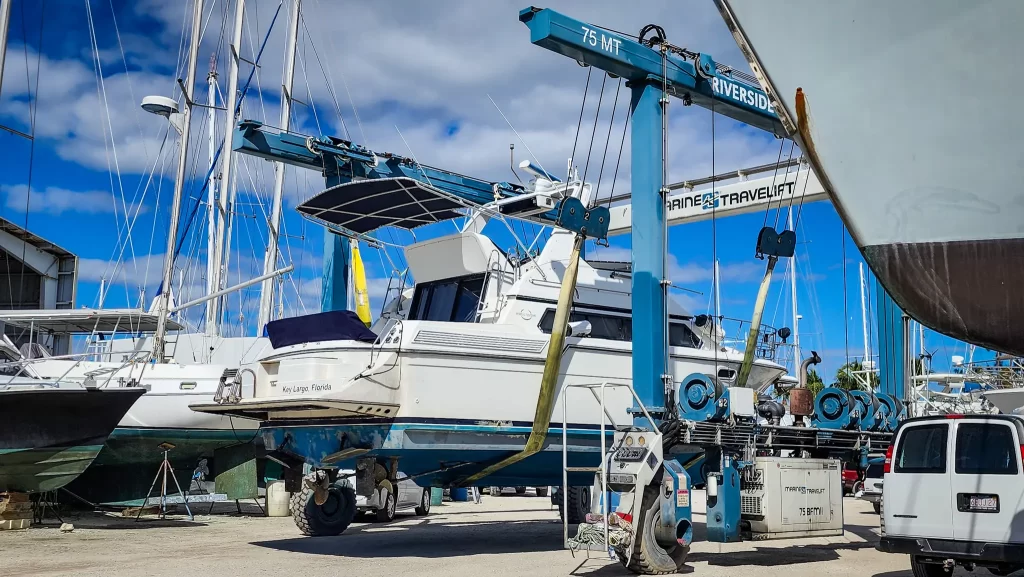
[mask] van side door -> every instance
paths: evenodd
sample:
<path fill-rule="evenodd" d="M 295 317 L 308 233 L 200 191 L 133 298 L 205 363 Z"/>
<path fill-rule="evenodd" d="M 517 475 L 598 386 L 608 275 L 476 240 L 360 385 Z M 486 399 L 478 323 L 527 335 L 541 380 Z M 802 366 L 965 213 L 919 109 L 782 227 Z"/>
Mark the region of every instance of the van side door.
<path fill-rule="evenodd" d="M 908 424 L 900 429 L 894 449 L 890 472 L 884 475 L 883 490 L 883 509 L 886 534 L 899 536 L 944 539 L 953 539 L 951 486 L 948 474 L 951 465 L 948 458 L 949 448 L 951 444 L 950 421 L 942 419 Z"/>
<path fill-rule="evenodd" d="M 1021 430 L 1013 420 L 968 417 L 955 420 L 955 445 L 951 479 L 952 490 L 951 502 L 955 540 L 989 543 L 1024 542 L 1024 532 L 1021 527 L 1014 528 L 1015 518 L 1024 505 L 1024 474 L 1021 463 Z"/>

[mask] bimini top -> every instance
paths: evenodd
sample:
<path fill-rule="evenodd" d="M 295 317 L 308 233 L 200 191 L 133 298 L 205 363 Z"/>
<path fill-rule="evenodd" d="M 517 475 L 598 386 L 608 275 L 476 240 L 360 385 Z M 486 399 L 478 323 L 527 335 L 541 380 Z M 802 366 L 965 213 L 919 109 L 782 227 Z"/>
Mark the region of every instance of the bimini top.
<path fill-rule="evenodd" d="M 113 333 L 117 332 L 134 333 L 146 333 L 155 332 L 158 324 L 158 315 L 139 309 L 82 309 L 22 310 L 0 311 L 0 323 L 21 327 L 27 331 L 33 331 L 60 334 Z M 167 330 L 182 330 L 184 326 L 172 319 L 167 320 Z"/>
<path fill-rule="evenodd" d="M 335 186 L 311 198 L 298 206 L 297 210 L 304 216 L 318 222 L 347 230 L 357 234 L 364 234 L 385 226 L 390 226 L 408 229 L 464 216 L 458 209 L 470 207 L 475 205 L 443 192 L 425 183 L 406 177 L 361 180 Z"/>

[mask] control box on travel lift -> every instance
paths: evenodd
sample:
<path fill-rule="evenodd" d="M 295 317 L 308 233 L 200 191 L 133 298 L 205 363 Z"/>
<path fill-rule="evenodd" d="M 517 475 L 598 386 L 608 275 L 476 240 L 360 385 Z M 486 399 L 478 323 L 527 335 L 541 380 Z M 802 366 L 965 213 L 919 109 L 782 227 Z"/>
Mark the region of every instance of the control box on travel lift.
<path fill-rule="evenodd" d="M 779 457 L 757 457 L 753 466 L 744 471 L 741 482 L 741 524 L 747 539 L 760 540 L 805 537 L 836 536 L 843 534 L 843 496 L 840 461 L 833 459 L 810 459 Z"/>

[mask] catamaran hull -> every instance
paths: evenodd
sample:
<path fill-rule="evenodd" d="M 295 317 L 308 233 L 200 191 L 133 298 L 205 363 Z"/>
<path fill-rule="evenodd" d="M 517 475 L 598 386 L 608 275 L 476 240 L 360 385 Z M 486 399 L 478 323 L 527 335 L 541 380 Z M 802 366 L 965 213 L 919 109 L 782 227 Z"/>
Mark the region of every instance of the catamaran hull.
<path fill-rule="evenodd" d="M 81 475 L 95 460 L 114 427 L 132 405 L 145 391 L 139 388 L 83 389 L 54 387 L 49 389 L 11 390 L 0 392 L 0 491 L 34 492 L 51 491 L 63 487 Z"/>
<path fill-rule="evenodd" d="M 1024 208 L 1020 154 L 1024 147 L 1024 116 L 997 100 L 1024 92 L 1019 54 L 1020 24 L 1024 19 L 1024 3 L 1017 1 L 908 0 L 882 4 L 869 0 L 848 0 L 844 2 L 789 1 L 784 9 L 763 0 L 716 0 L 726 21 L 790 131 L 796 136 L 876 276 L 895 300 L 911 316 L 939 332 L 996 350 L 1024 355 L 1020 329 L 1024 322 L 1024 302 L 1019 293 L 1024 281 L 1024 231 L 1019 220 Z M 803 102 L 797 102 L 797 88 L 802 90 Z"/>

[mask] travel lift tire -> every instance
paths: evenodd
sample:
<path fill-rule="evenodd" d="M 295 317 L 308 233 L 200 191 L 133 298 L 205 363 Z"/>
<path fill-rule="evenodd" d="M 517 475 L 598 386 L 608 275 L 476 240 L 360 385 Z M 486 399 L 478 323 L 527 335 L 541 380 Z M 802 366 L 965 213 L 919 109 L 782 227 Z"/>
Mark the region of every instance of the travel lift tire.
<path fill-rule="evenodd" d="M 549 496 L 548 495 L 548 487 L 535 487 L 536 496 L 541 498 Z"/>
<path fill-rule="evenodd" d="M 557 505 L 560 517 L 567 511 L 569 525 L 577 525 L 586 521 L 586 516 L 591 510 L 591 488 L 588 486 L 570 486 L 566 492 L 568 498 L 566 511 L 563 507 L 562 501 L 565 497 L 560 489 L 557 493 L 559 496 L 554 499 Z"/>
<path fill-rule="evenodd" d="M 303 481 L 301 490 L 293 494 L 290 505 L 294 522 L 303 534 L 309 536 L 335 536 L 344 532 L 354 519 L 356 512 L 356 497 L 354 489 L 347 485 L 336 483 L 330 484 L 326 490 L 326 497 L 322 504 L 316 504 L 315 488 L 306 482 L 307 476 Z"/>
<path fill-rule="evenodd" d="M 375 513 L 376 522 L 390 522 L 394 520 L 396 512 L 397 501 L 393 492 L 388 490 L 385 486 L 379 489 L 379 501 L 382 505 Z"/>
<path fill-rule="evenodd" d="M 682 571 L 690 547 L 674 543 L 664 547 L 655 537 L 654 528 L 661 520 L 660 496 L 661 484 L 655 483 L 644 488 L 642 508 L 638 519 L 634 518 L 634 536 L 628 559 L 619 552 L 618 558 L 625 568 L 633 572 L 646 575 L 655 575 L 672 574 Z"/>
<path fill-rule="evenodd" d="M 425 516 L 429 514 L 431 505 L 431 488 L 426 488 L 423 492 L 420 505 L 415 508 L 415 514 L 418 516 Z"/>

